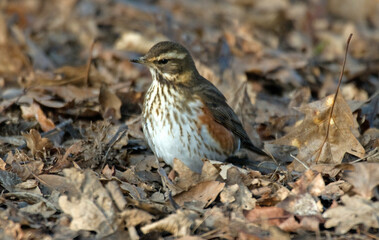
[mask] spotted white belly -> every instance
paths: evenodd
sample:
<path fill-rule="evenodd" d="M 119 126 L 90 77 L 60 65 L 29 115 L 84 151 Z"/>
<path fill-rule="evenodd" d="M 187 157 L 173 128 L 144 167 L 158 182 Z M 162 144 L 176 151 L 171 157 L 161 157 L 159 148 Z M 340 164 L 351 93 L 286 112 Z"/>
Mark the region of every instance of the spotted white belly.
<path fill-rule="evenodd" d="M 150 87 L 146 96 L 143 109 L 143 130 L 148 143 L 150 147 L 157 157 L 162 159 L 168 164 L 172 166 L 174 158 L 178 158 L 187 166 L 192 170 L 199 173 L 202 169 L 203 163 L 201 159 L 206 158 L 214 160 L 223 161 L 228 157 L 222 150 L 219 144 L 211 136 L 208 132 L 207 127 L 199 125 L 199 115 L 203 114 L 202 110 L 202 102 L 198 99 L 193 99 L 189 101 L 168 86 L 155 80 Z"/>

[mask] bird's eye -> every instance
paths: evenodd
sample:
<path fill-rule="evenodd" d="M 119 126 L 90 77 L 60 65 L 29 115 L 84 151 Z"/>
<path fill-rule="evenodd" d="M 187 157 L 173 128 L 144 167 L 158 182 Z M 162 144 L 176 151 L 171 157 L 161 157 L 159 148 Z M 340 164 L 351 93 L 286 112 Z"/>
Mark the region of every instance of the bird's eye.
<path fill-rule="evenodd" d="M 158 64 L 164 64 L 168 63 L 168 59 L 160 59 L 162 60 L 158 60 Z"/>

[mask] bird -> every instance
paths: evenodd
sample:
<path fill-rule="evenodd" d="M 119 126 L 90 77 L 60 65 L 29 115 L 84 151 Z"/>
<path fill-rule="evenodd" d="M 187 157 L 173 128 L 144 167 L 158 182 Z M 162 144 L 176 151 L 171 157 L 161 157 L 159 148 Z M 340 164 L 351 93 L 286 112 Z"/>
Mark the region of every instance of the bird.
<path fill-rule="evenodd" d="M 153 80 L 145 95 L 142 110 L 142 129 L 149 146 L 157 158 L 172 166 L 175 158 L 181 161 L 194 172 L 201 174 L 204 158 L 223 162 L 229 157 L 234 155 L 241 148 L 245 148 L 261 155 L 267 155 L 264 151 L 255 146 L 251 141 L 243 127 L 241 122 L 231 107 L 227 104 L 227 100 L 217 87 L 205 78 L 201 76 L 189 51 L 181 44 L 169 41 L 164 41 L 156 44 L 142 57 L 130 61 L 148 66 Z"/>

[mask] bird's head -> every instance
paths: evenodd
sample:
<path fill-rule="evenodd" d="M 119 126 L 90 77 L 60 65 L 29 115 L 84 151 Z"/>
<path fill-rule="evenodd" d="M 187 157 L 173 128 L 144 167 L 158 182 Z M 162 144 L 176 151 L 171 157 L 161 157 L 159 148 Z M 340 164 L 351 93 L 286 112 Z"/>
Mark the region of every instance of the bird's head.
<path fill-rule="evenodd" d="M 189 52 L 186 48 L 181 45 L 177 43 L 168 41 L 163 41 L 165 42 L 160 42 L 155 45 L 143 56 L 137 59 L 130 60 L 133 62 L 142 64 L 148 66 L 154 78 L 159 81 L 166 81 L 170 83 L 184 83 L 190 81 L 197 72 L 194 62 Z"/>

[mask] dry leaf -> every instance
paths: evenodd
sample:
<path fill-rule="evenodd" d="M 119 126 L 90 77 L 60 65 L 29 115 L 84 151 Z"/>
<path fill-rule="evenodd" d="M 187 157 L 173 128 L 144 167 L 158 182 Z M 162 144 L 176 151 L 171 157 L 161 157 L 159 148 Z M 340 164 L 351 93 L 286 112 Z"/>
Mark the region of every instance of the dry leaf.
<path fill-rule="evenodd" d="M 99 238 L 104 237 L 113 233 L 117 230 L 119 225 L 117 212 L 112 199 L 107 190 L 103 187 L 95 173 L 90 170 L 86 170 L 83 172 L 74 168 L 69 169 L 64 169 L 63 173 L 70 183 L 74 184 L 76 192 L 80 192 L 80 196 L 72 196 L 64 195 L 59 198 L 59 205 L 64 213 L 68 214 L 73 218 L 70 224 L 70 228 L 75 231 L 82 230 L 96 231 Z"/>
<path fill-rule="evenodd" d="M 129 209 L 125 210 L 120 214 L 125 223 L 125 226 L 128 227 L 134 227 L 138 225 L 143 224 L 150 223 L 153 218 L 154 220 L 154 217 L 150 214 L 145 211 L 138 209 Z"/>
<path fill-rule="evenodd" d="M 24 182 L 20 183 L 15 186 L 14 191 L 21 192 L 25 192 L 42 195 L 41 191 L 38 186 L 38 181 L 37 181 L 33 179 L 29 179 Z"/>
<path fill-rule="evenodd" d="M 37 130 L 33 129 L 31 129 L 29 133 L 24 133 L 22 134 L 26 140 L 27 146 L 30 149 L 33 156 L 42 156 L 45 151 L 53 147 L 53 146 L 49 139 L 45 138 L 41 138 L 41 136 Z"/>
<path fill-rule="evenodd" d="M 6 164 L 6 163 L 1 157 L 0 159 L 0 170 L 5 170 Z"/>
<path fill-rule="evenodd" d="M 294 195 L 290 195 L 285 199 L 277 204 L 276 206 L 281 208 L 295 215 L 304 216 L 314 215 L 318 215 L 321 211 L 322 210 L 322 206 L 316 202 L 316 201 L 309 193 L 305 193 L 305 194 Z"/>
<path fill-rule="evenodd" d="M 320 173 L 318 174 L 311 170 L 307 170 L 292 186 L 293 188 L 291 192 L 294 194 L 300 194 L 309 192 L 312 196 L 320 196 L 320 194 L 324 191 L 325 187 L 325 183 Z"/>
<path fill-rule="evenodd" d="M 366 219 L 370 212 L 378 222 L 377 208 L 360 216 L 365 206 L 350 206 L 352 213 L 333 218 L 349 223 L 350 217 L 361 220 L 346 235 L 338 236 L 335 227 L 326 230 L 319 215 L 306 215 L 320 212 L 321 200 L 324 212 L 339 205 L 342 196 L 353 194 L 353 186 L 341 176 L 355 164 L 339 163 L 342 156 L 349 162 L 356 157 L 345 154 L 348 146 L 355 151 L 353 134 L 369 153 L 361 162 L 379 162 L 378 102 L 379 64 L 378 58 L 379 0 L 348 1 L 355 4 L 337 4 L 345 0 L 315 1 L 272 0 L 268 1 L 230 0 L 222 1 L 84 1 L 0 0 L 0 158 L 0 193 L 0 239 L 175 239 L 184 234 L 183 239 L 255 239 L 369 238 L 378 235 L 377 228 Z M 260 139 L 271 140 L 290 132 L 291 126 L 304 114 L 288 108 L 299 107 L 309 114 L 297 125 L 299 134 L 284 144 L 300 145 L 298 158 L 311 170 L 303 173 L 285 170 L 288 162 L 299 163 L 288 154 L 296 147 L 265 143 L 265 148 L 272 153 L 276 161 L 269 161 L 248 152 L 249 161 L 235 162 L 248 168 L 242 169 L 225 163 L 204 161 L 203 175 L 194 175 L 177 160 L 169 179 L 165 171 L 171 168 L 163 162 L 158 162 L 144 140 L 141 124 L 141 105 L 152 80 L 148 68 L 128 61 L 147 52 L 154 43 L 168 38 L 184 44 L 193 57 L 199 73 L 217 86 L 236 112 L 253 142 L 260 146 Z M 349 105 L 359 125 L 359 135 L 356 126 L 347 124 L 351 119 L 336 112 L 331 126 L 327 114 L 330 107 L 322 105 L 312 108 L 307 104 L 310 98 L 324 97 L 335 91 L 337 77 L 340 73 L 346 34 L 354 33 L 339 93 L 347 100 L 353 99 L 355 103 Z M 375 205 L 379 196 L 374 170 L 368 168 L 361 171 L 357 170 L 350 176 L 358 198 L 366 199 L 367 206 Z M 37 125 L 40 132 L 48 128 L 51 120 L 62 122 L 62 118 L 72 118 L 72 124 L 53 129 L 59 133 L 47 136 L 55 147 L 39 146 L 46 139 L 30 137 L 29 148 L 16 150 L 26 142 L 20 132 L 28 132 Z M 243 215 L 243 209 L 257 211 L 257 221 L 250 222 Z M 256 204 L 261 208 L 275 206 L 280 212 L 265 215 L 264 211 L 255 210 Z M 340 123 L 347 125 L 340 130 L 332 129 L 325 144 L 325 126 L 338 127 Z M 321 145 L 326 145 L 323 152 L 314 153 Z M 100 90 L 102 83 L 108 87 L 109 92 Z M 116 123 L 122 119 L 128 130 Z M 175 200 L 184 206 L 176 210 Z M 66 172 L 72 166 L 80 170 Z M 122 101 L 112 101 L 115 94 Z M 111 116 L 114 121 L 100 120 Z M 354 21 L 341 21 L 340 17 Z M 250 167 L 258 171 L 245 170 Z"/>
<path fill-rule="evenodd" d="M 119 120 L 121 117 L 121 113 L 120 111 L 122 103 L 121 101 L 116 94 L 112 93 L 105 85 L 102 85 L 100 89 L 99 101 L 101 106 L 102 115 L 104 119 L 106 119 L 110 118 L 113 120 Z"/>
<path fill-rule="evenodd" d="M 20 164 L 20 162 L 18 161 L 12 161 L 11 168 L 12 166 L 12 171 L 16 173 L 22 180 L 25 180 L 32 176 L 35 176 L 41 174 L 44 166 L 44 163 L 41 161 L 32 161 L 25 164 Z"/>
<path fill-rule="evenodd" d="M 20 183 L 21 181 L 20 177 L 14 173 L 2 170 L 0 170 L 0 182 L 1 186 L 7 190 L 7 191 L 12 192 L 15 186 L 16 185 Z"/>
<path fill-rule="evenodd" d="M 146 200 L 147 195 L 145 191 L 141 188 L 132 184 L 130 184 L 126 182 L 122 182 L 120 186 L 121 189 L 126 191 L 133 199 L 140 201 Z"/>
<path fill-rule="evenodd" d="M 238 190 L 239 190 L 239 185 L 237 184 L 233 184 L 235 185 L 230 185 L 225 187 L 224 189 L 220 194 L 220 201 L 225 204 L 229 204 L 235 201 L 236 200 L 235 195 Z"/>
<path fill-rule="evenodd" d="M 350 184 L 342 180 L 340 180 L 338 181 L 329 183 L 325 188 L 321 195 L 322 195 L 323 198 L 327 198 L 336 200 L 350 190 L 352 187 Z"/>
<path fill-rule="evenodd" d="M 24 235 L 24 232 L 21 226 L 21 223 L 16 223 L 18 222 L 7 219 L 0 219 L 0 223 L 2 227 L 4 230 L 2 237 L 5 239 L 20 239 L 19 237 Z"/>
<path fill-rule="evenodd" d="M 263 146 L 262 145 L 260 141 L 259 136 L 255 129 L 253 127 L 254 122 L 252 121 L 256 118 L 256 113 L 255 108 L 251 102 L 250 98 L 247 91 L 247 82 L 243 82 L 233 97 L 232 101 L 231 101 L 230 105 L 234 110 L 243 124 L 243 126 L 255 146 L 259 147 Z"/>
<path fill-rule="evenodd" d="M 379 173 L 378 175 L 379 167 L 379 163 L 371 163 L 365 162 L 367 163 L 358 163 L 353 165 L 355 169 L 353 172 L 347 172 L 345 178 L 348 182 L 354 186 L 353 190 L 361 196 L 367 199 L 371 199 L 373 195 L 373 189 L 377 186 L 379 185 Z"/>
<path fill-rule="evenodd" d="M 341 196 L 341 200 L 344 205 L 333 208 L 328 209 L 322 216 L 327 219 L 325 226 L 327 228 L 335 227 L 337 234 L 343 234 L 347 233 L 350 229 L 354 229 L 358 228 L 361 224 L 368 228 L 379 228 L 379 202 L 373 202 L 362 198 L 358 196 L 349 197 L 348 195 Z"/>
<path fill-rule="evenodd" d="M 333 101 L 334 95 L 331 95 L 321 100 L 302 106 L 298 109 L 305 114 L 305 117 L 299 126 L 295 126 L 292 131 L 283 137 L 274 141 L 273 144 L 290 145 L 299 148 L 299 152 L 297 158 L 305 164 L 309 166 L 319 163 L 340 163 L 345 153 L 349 153 L 361 158 L 364 157 L 365 151 L 363 147 L 355 137 L 358 134 L 357 129 L 358 126 L 351 112 L 349 107 L 341 95 L 338 94 L 330 123 L 329 136 L 325 138 L 328 125 L 328 119 Z M 302 171 L 306 168 L 302 164 L 294 160 L 290 166 L 293 170 Z M 325 139 L 327 141 L 323 144 Z"/>
<path fill-rule="evenodd" d="M 183 192 L 175 196 L 174 199 L 180 206 L 182 206 L 187 202 L 198 201 L 202 203 L 203 208 L 208 206 L 215 200 L 218 195 L 223 189 L 226 183 L 222 183 L 217 181 L 209 181 L 207 182 L 202 182 L 196 185 L 189 190 L 185 192 Z"/>
<path fill-rule="evenodd" d="M 49 174 L 43 174 L 38 176 L 38 178 L 43 185 L 44 185 L 51 190 L 55 190 L 62 194 L 66 194 L 70 192 L 71 194 L 79 196 L 80 192 L 77 188 L 76 188 L 74 183 L 68 179 L 68 178 L 57 175 Z"/>
<path fill-rule="evenodd" d="M 45 89 L 47 89 L 52 93 L 50 94 L 55 95 L 64 100 L 64 102 L 69 103 L 73 101 L 77 104 L 81 103 L 87 100 L 96 98 L 99 94 L 99 89 L 78 87 L 73 85 L 68 85 L 66 86 L 61 86 L 45 87 Z M 53 106 L 48 106 L 53 108 L 55 107 Z"/>
<path fill-rule="evenodd" d="M 22 106 L 20 107 L 22 111 L 22 117 L 27 120 L 33 118 L 35 118 L 38 122 L 40 124 L 41 128 L 44 132 L 46 132 L 55 128 L 55 125 L 52 120 L 46 117 L 46 116 L 40 107 L 37 103 L 32 103 L 29 107 L 26 106 Z"/>
<path fill-rule="evenodd" d="M 319 231 L 319 225 L 322 220 L 320 217 L 314 216 L 309 216 L 301 217 L 297 216 L 297 220 L 294 215 L 289 213 L 281 208 L 275 207 L 266 207 L 264 208 L 257 208 L 249 211 L 243 212 L 247 220 L 256 224 L 263 225 L 276 226 L 285 231 L 291 232 L 295 232 L 300 229 L 303 229 L 311 231 Z"/>
<path fill-rule="evenodd" d="M 221 192 L 220 197 L 222 202 L 230 205 L 237 209 L 241 209 L 248 210 L 253 209 L 256 205 L 256 199 L 252 197 L 252 193 L 248 188 L 248 187 L 242 184 L 233 184 L 235 185 L 228 186 Z"/>
<path fill-rule="evenodd" d="M 43 216 L 44 218 L 48 218 L 52 216 L 56 211 L 56 209 L 55 208 L 51 208 L 51 206 L 46 205 L 46 203 L 41 201 L 32 205 L 29 205 L 25 207 L 20 209 L 23 212 L 30 214 L 39 214 Z"/>
<path fill-rule="evenodd" d="M 185 236 L 183 237 L 182 237 L 176 240 L 202 240 L 206 239 L 198 236 Z"/>
<path fill-rule="evenodd" d="M 117 181 L 111 181 L 106 184 L 106 188 L 110 194 L 114 202 L 118 208 L 120 210 L 124 210 L 127 206 L 128 204 L 119 187 L 118 183 L 115 182 Z"/>
<path fill-rule="evenodd" d="M 319 232 L 319 227 L 320 223 L 323 223 L 323 219 L 319 216 L 296 216 L 296 218 L 292 216 L 277 226 L 281 229 L 281 230 L 289 232 L 295 232 L 301 229 L 309 231 Z"/>
<path fill-rule="evenodd" d="M 160 232 L 165 231 L 170 233 L 177 237 L 182 237 L 191 234 L 191 227 L 193 227 L 200 222 L 199 215 L 193 211 L 189 210 L 179 210 L 174 214 L 172 214 L 163 219 L 141 227 L 141 231 L 145 234 L 149 233 L 153 231 L 157 231 Z"/>
<path fill-rule="evenodd" d="M 178 159 L 175 158 L 173 162 L 173 169 L 178 175 L 173 182 L 175 186 L 172 190 L 174 195 L 180 193 L 178 192 L 186 191 L 192 187 L 196 185 L 201 182 L 210 181 L 216 180 L 219 172 L 210 162 L 206 160 L 204 162 L 201 174 L 196 173 L 192 171 Z"/>
<path fill-rule="evenodd" d="M 64 168 L 68 167 L 72 165 L 72 160 L 70 159 L 69 161 L 69 156 L 71 156 L 71 158 L 75 159 L 77 156 L 82 150 L 82 143 L 83 142 L 79 141 L 68 147 L 64 155 L 59 155 L 57 160 L 54 165 L 49 171 L 51 173 L 59 172 L 60 171 Z"/>
<path fill-rule="evenodd" d="M 109 180 L 111 179 L 115 172 L 115 169 L 113 165 L 112 168 L 109 168 L 108 164 L 107 163 L 101 172 L 105 178 Z"/>
<path fill-rule="evenodd" d="M 258 224 L 278 225 L 286 219 L 286 218 L 291 217 L 291 214 L 287 212 L 283 209 L 278 207 L 265 207 L 261 208 L 256 208 L 252 210 L 248 211 L 244 211 L 244 215 L 248 221 Z"/>
<path fill-rule="evenodd" d="M 42 78 L 44 77 L 38 78 L 38 82 L 36 84 L 44 86 L 58 86 L 71 84 L 76 85 L 84 85 L 85 81 L 86 72 L 87 66 L 85 65 L 81 65 L 83 66 L 64 66 L 59 68 L 54 71 L 55 76 L 52 78 Z"/>

